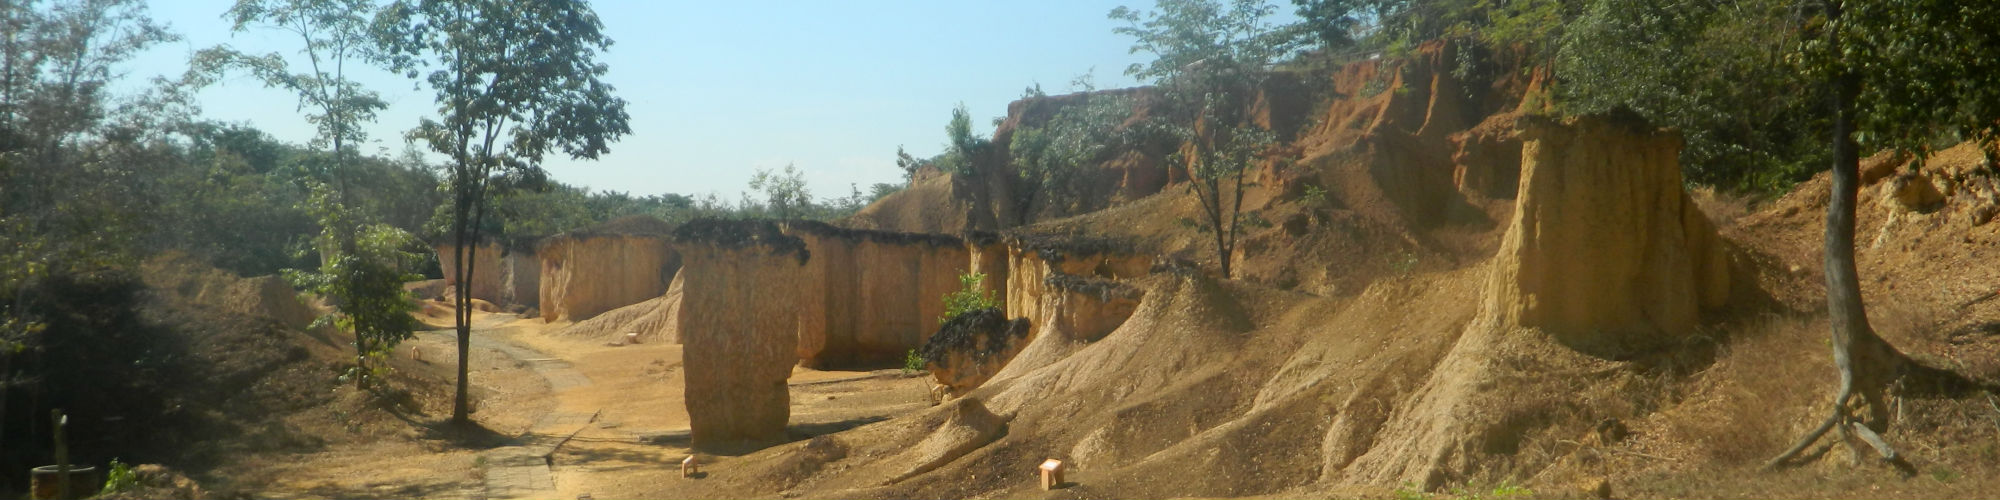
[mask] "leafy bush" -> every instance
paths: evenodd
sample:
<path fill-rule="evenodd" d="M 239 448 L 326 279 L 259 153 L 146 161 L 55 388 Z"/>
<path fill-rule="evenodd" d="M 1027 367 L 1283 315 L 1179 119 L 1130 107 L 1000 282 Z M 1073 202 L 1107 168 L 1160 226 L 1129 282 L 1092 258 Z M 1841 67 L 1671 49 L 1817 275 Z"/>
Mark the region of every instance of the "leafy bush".
<path fill-rule="evenodd" d="M 138 477 L 133 467 L 114 458 L 110 463 L 105 482 L 98 495 L 109 495 L 134 489 L 138 487 Z"/>
<path fill-rule="evenodd" d="M 1119 128 L 1132 113 L 1134 103 L 1132 97 L 1115 94 L 1084 94 L 1043 123 L 1024 126 L 1015 131 L 1009 146 L 1012 163 L 1017 167 L 1019 204 L 1023 224 L 1033 217 L 1036 203 L 1049 215 L 1062 216 L 1093 208 L 1076 206 L 1088 201 L 1082 189 L 1093 162 L 1102 160 L 1106 151 L 1126 148 L 1128 142 Z M 1079 77 L 1082 92 L 1092 92 L 1087 77 Z M 1033 98 L 1033 93 L 1023 99 Z"/>
<path fill-rule="evenodd" d="M 1756 0 L 1720 5 L 1673 4 L 1657 9 L 1630 9 L 1610 0 L 1593 0 L 1568 27 L 1552 63 L 1561 84 L 1555 97 L 1565 114 L 1603 113 L 1622 107 L 1637 113 L 1655 125 L 1678 130 L 1687 141 L 1679 156 L 1688 180 L 1732 190 L 1776 194 L 1824 169 L 1828 161 L 1824 133 L 1829 126 L 1824 87 L 1785 59 L 1784 54 L 1799 42 L 1791 3 L 1776 0 Z M 1642 65 L 1628 64 L 1640 60 L 1654 62 Z"/>
<path fill-rule="evenodd" d="M 1301 203 L 1311 207 L 1318 207 L 1325 206 L 1328 202 L 1328 198 L 1326 190 L 1316 185 L 1308 185 L 1304 187 L 1304 192 L 1300 199 Z"/>
<path fill-rule="evenodd" d="M 945 152 L 929 161 L 944 172 L 960 175 L 976 175 L 978 166 L 975 161 L 993 146 L 989 140 L 973 133 L 969 111 L 962 103 L 953 109 L 951 118 L 946 127 L 948 141 L 945 145 Z"/>
<path fill-rule="evenodd" d="M 985 290 L 983 283 L 986 276 L 982 273 L 969 272 L 960 276 L 961 289 L 947 294 L 943 297 L 946 309 L 940 320 L 940 324 L 946 323 L 960 314 L 970 311 L 987 308 L 997 308 L 1003 306 L 991 291 Z"/>
<path fill-rule="evenodd" d="M 364 389 L 387 374 L 386 353 L 402 341 L 412 337 L 418 324 L 411 314 L 417 308 L 402 284 L 418 277 L 409 272 L 422 258 L 412 250 L 420 247 L 415 238 L 401 229 L 369 221 L 366 216 L 340 203 L 334 191 L 324 184 L 313 184 L 307 208 L 321 221 L 323 232 L 315 242 L 325 260 L 317 270 L 287 270 L 284 275 L 297 287 L 334 299 L 339 305 L 336 311 L 318 319 L 314 326 L 333 325 L 356 335 L 355 369 L 343 381 L 352 380 Z"/>
<path fill-rule="evenodd" d="M 911 349 L 906 354 L 904 361 L 903 370 L 904 374 L 910 374 L 925 370 L 926 362 L 923 356 L 921 356 L 917 350 Z"/>

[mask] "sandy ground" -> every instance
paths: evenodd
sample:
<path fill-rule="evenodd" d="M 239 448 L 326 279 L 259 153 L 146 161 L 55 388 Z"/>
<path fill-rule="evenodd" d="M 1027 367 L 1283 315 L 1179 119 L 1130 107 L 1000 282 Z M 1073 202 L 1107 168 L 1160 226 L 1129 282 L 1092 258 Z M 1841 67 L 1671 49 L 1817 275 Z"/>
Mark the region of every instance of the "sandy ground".
<path fill-rule="evenodd" d="M 690 454 L 688 419 L 683 393 L 682 350 L 677 344 L 616 345 L 602 340 L 548 336 L 568 324 L 482 313 L 476 315 L 470 382 L 477 400 L 474 419 L 491 433 L 487 437 L 446 435 L 435 422 L 448 418 L 448 410 L 387 435 L 355 437 L 308 454 L 264 456 L 226 467 L 217 474 L 231 478 L 234 490 L 256 498 L 392 497 L 401 498 L 562 498 L 645 498 L 730 495 L 721 482 L 681 479 L 678 464 Z M 792 436 L 797 439 L 835 432 L 928 407 L 928 377 L 906 377 L 893 370 L 870 372 L 800 370 L 792 378 Z M 448 381 L 456 363 L 454 337 L 449 330 L 433 330 L 404 343 L 398 356 L 412 358 L 412 349 L 423 354 L 416 367 Z M 499 471 L 530 468 L 508 463 L 498 451 L 520 446 L 540 450 L 553 445 L 546 472 L 517 477 Z M 734 457 L 700 454 L 698 459 L 707 464 L 725 463 Z M 521 482 L 520 488 L 502 487 L 507 481 Z M 436 328 L 438 318 L 425 318 Z"/>

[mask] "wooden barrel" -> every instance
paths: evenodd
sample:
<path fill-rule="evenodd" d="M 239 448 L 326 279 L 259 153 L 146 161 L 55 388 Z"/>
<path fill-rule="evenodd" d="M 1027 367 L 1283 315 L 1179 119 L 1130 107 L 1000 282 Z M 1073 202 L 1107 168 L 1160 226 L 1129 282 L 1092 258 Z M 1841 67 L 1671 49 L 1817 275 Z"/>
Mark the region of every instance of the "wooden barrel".
<path fill-rule="evenodd" d="M 60 493 L 58 478 L 61 474 L 55 464 L 31 469 L 31 498 L 38 500 L 47 500 L 56 499 Z M 71 497 L 76 498 L 84 498 L 96 494 L 101 488 L 101 482 L 96 479 L 96 468 L 92 466 L 70 465 L 68 472 Z"/>

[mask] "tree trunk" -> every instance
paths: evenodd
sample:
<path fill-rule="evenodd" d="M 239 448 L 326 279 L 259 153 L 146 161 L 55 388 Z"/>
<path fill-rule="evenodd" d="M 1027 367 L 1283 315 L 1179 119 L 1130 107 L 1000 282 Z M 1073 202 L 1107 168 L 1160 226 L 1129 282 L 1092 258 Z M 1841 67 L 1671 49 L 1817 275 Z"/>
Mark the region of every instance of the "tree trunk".
<path fill-rule="evenodd" d="M 461 231 L 456 251 L 460 257 L 457 261 L 457 267 L 462 268 L 456 295 L 458 310 L 456 326 L 458 358 L 458 376 L 454 404 L 454 423 L 470 424 L 468 396 L 469 350 L 472 320 L 472 298 L 470 293 L 476 264 L 476 246 L 480 240 L 488 173 L 481 172 L 475 176 L 468 176 L 468 192 L 463 210 L 469 217 L 463 218 L 465 226 Z"/>
<path fill-rule="evenodd" d="M 1212 203 L 1216 206 L 1210 213 L 1211 225 L 1214 235 L 1221 273 L 1225 280 L 1233 278 L 1232 257 L 1233 252 L 1227 236 L 1229 230 L 1224 227 L 1224 215 L 1220 197 L 1220 180 L 1212 182 L 1210 186 Z"/>
<path fill-rule="evenodd" d="M 1843 441 L 1854 447 L 1847 438 L 1851 431 L 1862 436 L 1885 460 L 1900 463 L 1897 453 L 1879 438 L 1879 432 L 1886 424 L 1888 413 L 1884 393 L 1896 367 L 1897 358 L 1886 343 L 1870 327 L 1862 299 L 1854 253 L 1855 214 L 1859 187 L 1859 155 L 1854 136 L 1855 103 L 1860 87 L 1859 75 L 1842 67 L 1831 79 L 1835 120 L 1832 138 L 1831 190 L 1825 227 L 1824 262 L 1833 355 L 1840 379 L 1831 415 L 1792 447 L 1766 464 L 1767 469 L 1777 467 L 1797 456 L 1829 430 L 1838 430 Z M 1841 14 L 1838 2 L 1829 1 L 1825 3 L 1830 48 L 1837 54 L 1841 48 L 1837 23 Z M 1871 411 L 1867 422 L 1856 422 L 1847 406 L 1858 392 Z"/>
<path fill-rule="evenodd" d="M 456 424 L 469 424 L 468 389 L 467 381 L 470 331 L 470 319 L 469 312 L 470 302 L 469 289 L 470 265 L 467 241 L 469 206 L 469 195 L 461 190 L 455 203 L 454 238 L 454 261 L 453 272 L 457 286 L 454 293 L 456 346 L 457 350 L 457 378 L 452 421 Z"/>

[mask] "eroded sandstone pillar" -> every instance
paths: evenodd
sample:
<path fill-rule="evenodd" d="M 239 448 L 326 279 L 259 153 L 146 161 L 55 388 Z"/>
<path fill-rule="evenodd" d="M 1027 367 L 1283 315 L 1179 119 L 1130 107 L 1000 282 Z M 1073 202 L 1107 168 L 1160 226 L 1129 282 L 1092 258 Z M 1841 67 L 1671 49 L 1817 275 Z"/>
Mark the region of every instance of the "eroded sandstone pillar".
<path fill-rule="evenodd" d="M 1703 309 L 1723 305 L 1730 290 L 1727 259 L 1716 231 L 1684 191 L 1678 158 L 1680 138 L 1630 120 L 1586 116 L 1561 123 L 1539 120 L 1523 126 L 1523 163 L 1516 211 L 1493 264 L 1487 312 L 1516 326 L 1541 328 L 1574 349 L 1602 356 L 1616 357 L 1664 344 L 1693 332 Z"/>
<path fill-rule="evenodd" d="M 694 446 L 710 448 L 754 447 L 783 442 L 790 410 L 787 380 L 797 359 L 797 281 L 809 254 L 800 240 L 781 234 L 768 222 L 693 221 L 675 232 L 684 249 L 683 288 L 680 332 L 684 346 L 685 396 Z"/>

